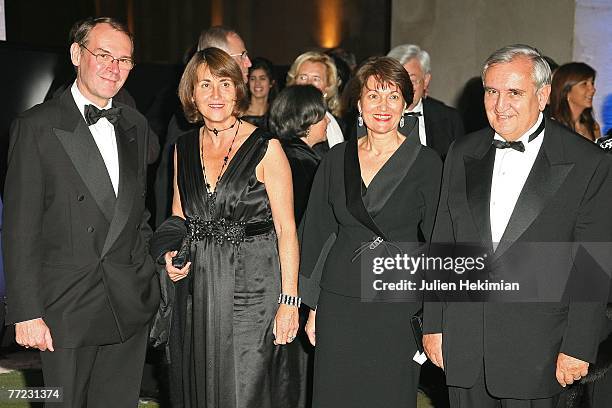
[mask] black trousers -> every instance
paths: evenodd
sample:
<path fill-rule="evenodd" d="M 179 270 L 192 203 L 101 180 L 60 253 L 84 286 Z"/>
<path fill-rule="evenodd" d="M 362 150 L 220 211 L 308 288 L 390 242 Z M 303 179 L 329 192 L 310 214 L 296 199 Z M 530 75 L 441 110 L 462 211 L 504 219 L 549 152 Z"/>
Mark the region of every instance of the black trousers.
<path fill-rule="evenodd" d="M 45 404 L 50 407 L 79 408 L 136 408 L 138 404 L 139 394 L 145 357 L 149 325 L 123 343 L 99 346 L 89 346 L 70 349 L 56 348 L 54 352 L 41 352 L 41 357 L 45 387 L 63 387 L 63 402 Z"/>
<path fill-rule="evenodd" d="M 462 388 L 449 386 L 449 399 L 451 408 L 557 408 L 560 395 L 556 395 L 550 398 L 529 400 L 513 399 L 501 399 L 491 396 L 487 389 L 484 374 L 484 365 L 476 382 L 472 388 Z"/>

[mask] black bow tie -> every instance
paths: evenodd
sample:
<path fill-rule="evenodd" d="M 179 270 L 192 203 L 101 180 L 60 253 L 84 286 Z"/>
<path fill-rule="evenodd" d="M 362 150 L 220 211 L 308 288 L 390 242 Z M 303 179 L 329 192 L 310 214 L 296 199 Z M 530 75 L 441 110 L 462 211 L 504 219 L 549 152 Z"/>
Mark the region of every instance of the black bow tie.
<path fill-rule="evenodd" d="M 503 149 L 510 148 L 520 152 L 525 152 L 525 147 L 522 141 L 505 141 L 494 139 L 492 143 L 495 148 L 499 149 Z M 535 131 L 530 134 L 528 138 L 528 142 L 530 142 L 539 136 L 545 127 L 545 121 L 546 120 L 542 119 L 541 123 Z"/>
<path fill-rule="evenodd" d="M 422 112 L 414 111 L 416 112 L 405 112 L 404 115 L 409 116 L 413 116 L 418 117 L 422 116 Z"/>
<path fill-rule="evenodd" d="M 93 105 L 89 104 L 90 105 L 85 105 L 84 115 L 88 126 L 94 125 L 101 118 L 106 118 L 111 124 L 115 125 L 119 119 L 121 112 L 121 108 L 117 107 L 112 108 L 108 109 L 99 109 Z"/>
<path fill-rule="evenodd" d="M 520 152 L 524 152 L 526 150 L 522 141 L 511 141 L 511 142 L 494 139 L 492 143 L 495 148 L 499 149 L 503 149 L 510 148 Z"/>

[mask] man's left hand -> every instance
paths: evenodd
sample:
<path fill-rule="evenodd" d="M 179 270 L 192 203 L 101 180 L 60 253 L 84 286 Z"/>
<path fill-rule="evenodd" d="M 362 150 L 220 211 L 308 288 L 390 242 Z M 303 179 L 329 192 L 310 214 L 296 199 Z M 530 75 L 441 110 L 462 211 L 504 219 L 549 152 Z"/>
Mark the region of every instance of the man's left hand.
<path fill-rule="evenodd" d="M 556 376 L 557 380 L 562 387 L 569 385 L 587 375 L 588 371 L 589 363 L 570 356 L 563 353 L 559 353 L 557 360 Z"/>

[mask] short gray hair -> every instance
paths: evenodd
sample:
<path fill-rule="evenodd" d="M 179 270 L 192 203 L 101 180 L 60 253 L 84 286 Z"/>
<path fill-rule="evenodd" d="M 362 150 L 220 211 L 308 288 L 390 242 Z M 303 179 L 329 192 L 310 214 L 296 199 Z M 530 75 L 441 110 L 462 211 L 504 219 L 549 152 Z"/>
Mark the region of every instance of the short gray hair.
<path fill-rule="evenodd" d="M 431 66 L 430 57 L 427 51 L 421 49 L 418 45 L 410 44 L 402 44 L 391 49 L 387 55 L 387 57 L 390 57 L 398 61 L 403 65 L 411 59 L 415 58 L 419 61 L 421 68 L 425 74 L 431 73 Z"/>
<path fill-rule="evenodd" d="M 233 34 L 238 35 L 236 31 L 228 27 L 222 26 L 213 26 L 201 32 L 198 41 L 197 51 L 212 47 L 221 49 L 228 53 L 229 53 L 228 47 L 228 43 L 227 39 L 228 35 Z"/>
<path fill-rule="evenodd" d="M 518 58 L 526 58 L 532 62 L 532 78 L 537 90 L 547 85 L 551 84 L 551 70 L 549 65 L 544 58 L 536 48 L 522 44 L 514 44 L 502 48 L 496 51 L 488 57 L 483 66 L 481 77 L 484 86 L 484 81 L 486 72 L 490 67 L 497 64 L 508 63 Z"/>

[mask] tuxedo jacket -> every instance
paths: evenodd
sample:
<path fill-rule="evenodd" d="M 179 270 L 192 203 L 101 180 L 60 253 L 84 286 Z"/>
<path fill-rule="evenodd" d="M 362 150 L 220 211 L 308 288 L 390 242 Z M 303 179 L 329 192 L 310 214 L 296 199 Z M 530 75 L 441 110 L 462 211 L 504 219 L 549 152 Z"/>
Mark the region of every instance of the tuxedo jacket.
<path fill-rule="evenodd" d="M 451 143 L 464 135 L 464 126 L 460 115 L 457 110 L 446 105 L 442 102 L 431 97 L 423 98 L 423 112 L 424 118 L 427 145 L 436 151 L 444 161 Z"/>
<path fill-rule="evenodd" d="M 116 103 L 122 110 L 121 118 L 115 126 L 119 164 L 119 185 L 116 197 L 104 162 L 91 133 L 68 88 L 60 97 L 36 106 L 20 115 L 12 124 L 5 194 L 3 244 L 7 285 L 7 324 L 42 317 L 49 327 L 55 347 L 69 348 L 123 342 L 148 324 L 159 303 L 159 284 L 147 249 L 151 230 L 147 223 L 148 213 L 145 208 L 147 147 L 149 128 L 143 116 L 128 106 Z"/>
<path fill-rule="evenodd" d="M 535 399 L 549 397 L 562 390 L 555 377 L 556 361 L 559 352 L 594 363 L 602 324 L 604 302 L 557 302 L 479 302 L 448 302 L 426 303 L 424 309 L 424 333 L 443 333 L 443 360 L 448 385 L 467 388 L 473 386 L 484 364 L 485 378 L 489 392 L 499 398 Z M 602 264 L 609 268 L 609 261 L 582 255 L 571 256 L 569 251 L 559 250 L 571 242 L 612 243 L 612 218 L 601 209 L 612 207 L 612 178 L 609 159 L 600 148 L 546 118 L 543 143 L 519 197 L 501 240 L 491 258 L 489 275 L 510 279 L 528 277 L 524 273 L 560 272 L 568 271 L 580 281 Z M 495 153 L 492 143 L 494 132 L 490 127 L 458 139 L 450 149 L 445 164 L 440 201 L 433 234 L 433 242 L 479 243 L 485 248 L 492 248 L 489 213 L 491 184 Z M 548 253 L 539 249 L 537 243 L 556 243 Z M 552 286 L 563 281 L 553 276 L 543 285 Z M 593 299 L 603 299 L 605 295 L 593 293 Z M 524 252 L 526 248 L 536 248 L 535 253 Z"/>
<path fill-rule="evenodd" d="M 451 143 L 464 135 L 464 126 L 460 115 L 458 111 L 433 98 L 429 97 L 423 99 L 423 115 L 425 123 L 426 142 L 427 146 L 435 150 L 444 161 Z M 416 117 L 410 115 L 405 115 L 405 126 L 398 129 L 405 136 L 409 136 L 409 132 L 412 128 L 410 120 Z M 356 126 L 356 137 L 359 138 L 365 135 L 366 132 L 365 127 Z"/>

